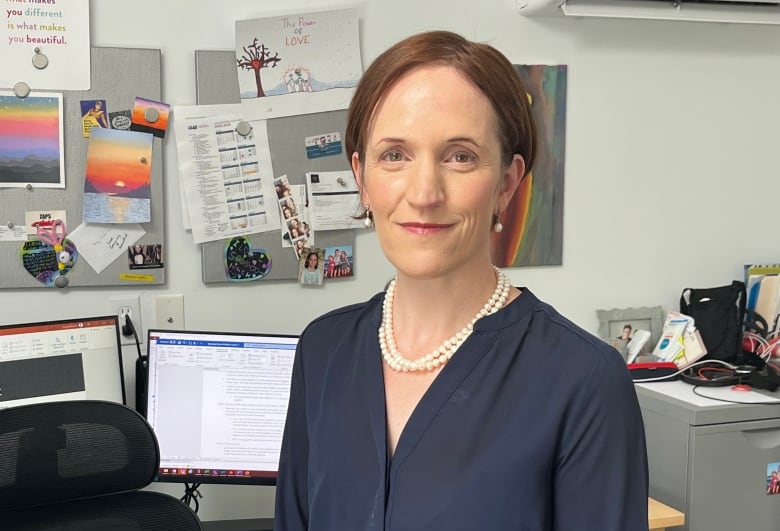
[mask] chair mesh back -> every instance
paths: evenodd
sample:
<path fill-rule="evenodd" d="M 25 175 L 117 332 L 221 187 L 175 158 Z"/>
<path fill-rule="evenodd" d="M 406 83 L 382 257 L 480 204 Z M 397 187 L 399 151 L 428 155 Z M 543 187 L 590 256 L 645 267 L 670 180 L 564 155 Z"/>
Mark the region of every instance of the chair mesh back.
<path fill-rule="evenodd" d="M 145 419 L 132 409 L 112 402 L 82 400 L 29 405 L 0 410 L 0 510 L 96 496 L 143 488 L 154 479 L 159 463 L 159 450 L 155 436 Z"/>
<path fill-rule="evenodd" d="M 191 508 L 174 497 L 162 493 L 142 491 L 111 495 L 23 510 L 3 512 L 0 528 L 9 531 L 181 531 L 201 530 L 202 526 L 198 518 Z"/>

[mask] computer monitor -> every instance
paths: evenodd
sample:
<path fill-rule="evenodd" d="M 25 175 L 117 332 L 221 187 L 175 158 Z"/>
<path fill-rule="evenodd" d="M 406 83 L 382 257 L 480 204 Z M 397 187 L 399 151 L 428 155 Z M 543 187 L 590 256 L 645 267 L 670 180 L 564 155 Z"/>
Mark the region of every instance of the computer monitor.
<path fill-rule="evenodd" d="M 0 408 L 43 402 L 87 399 L 104 400 L 126 404 L 119 325 L 117 316 L 107 316 L 5 325 L 0 325 Z"/>
<path fill-rule="evenodd" d="M 280 450 L 288 403 L 293 362 L 298 337 L 293 335 L 157 330 L 148 330 L 148 361 L 146 414 L 159 442 L 161 458 L 157 480 L 168 482 L 276 485 Z"/>

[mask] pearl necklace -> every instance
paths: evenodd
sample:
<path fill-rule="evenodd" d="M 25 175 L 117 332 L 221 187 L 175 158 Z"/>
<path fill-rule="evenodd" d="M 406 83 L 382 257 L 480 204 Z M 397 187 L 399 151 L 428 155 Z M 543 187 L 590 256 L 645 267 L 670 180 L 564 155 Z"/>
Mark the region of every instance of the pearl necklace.
<path fill-rule="evenodd" d="M 393 305 L 396 280 L 392 280 L 387 289 L 382 307 L 382 322 L 378 332 L 378 338 L 382 355 L 385 362 L 391 369 L 402 372 L 430 370 L 440 367 L 448 361 L 473 331 L 474 324 L 480 319 L 501 309 L 507 300 L 511 284 L 507 276 L 493 265 L 497 277 L 496 288 L 488 300 L 466 326 L 445 341 L 437 348 L 417 360 L 409 360 L 405 358 L 398 352 L 393 334 Z"/>

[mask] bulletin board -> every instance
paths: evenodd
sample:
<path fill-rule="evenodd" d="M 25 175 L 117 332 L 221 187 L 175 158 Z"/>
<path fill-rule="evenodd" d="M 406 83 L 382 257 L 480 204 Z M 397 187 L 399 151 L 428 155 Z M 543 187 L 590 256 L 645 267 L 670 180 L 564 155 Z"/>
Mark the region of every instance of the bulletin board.
<path fill-rule="evenodd" d="M 352 170 L 345 154 L 311 159 L 306 158 L 305 137 L 327 132 L 339 132 L 344 139 L 347 110 L 341 110 L 270 119 L 266 123 L 274 176 L 287 175 L 290 185 L 304 185 L 306 172 L 345 171 Z M 235 51 L 195 51 L 197 104 L 202 105 L 240 103 L 240 95 L 235 63 Z M 293 249 L 283 247 L 280 231 L 276 230 L 263 233 L 247 235 L 251 249 L 263 249 L 270 257 L 272 262 L 271 270 L 262 280 L 285 280 L 298 278 L 299 266 Z M 229 282 L 225 271 L 224 254 L 226 239 L 201 244 L 203 283 Z M 354 248 L 355 230 L 315 231 L 315 246 L 319 248 L 348 245 Z"/>
<path fill-rule="evenodd" d="M 87 91 L 63 91 L 63 120 L 65 179 L 65 189 L 43 188 L 0 188 L 0 223 L 24 226 L 26 211 L 65 210 L 67 230 L 72 231 L 82 223 L 85 173 L 89 138 L 83 137 L 80 100 L 104 99 L 109 112 L 132 109 L 136 96 L 160 102 L 161 96 L 161 51 L 156 49 L 141 49 L 93 47 L 91 51 L 91 89 Z M 98 274 L 81 256 L 67 274 L 68 284 L 66 288 L 129 285 L 137 286 L 140 281 L 131 277 L 142 276 L 144 285 L 165 283 L 165 268 L 147 269 L 131 271 L 126 251 Z M 153 141 L 151 172 L 151 222 L 139 224 L 146 231 L 137 244 L 161 244 L 164 253 L 164 221 L 162 139 L 155 137 Z M 22 241 L 1 241 L 0 246 L 0 288 L 47 288 L 24 269 L 20 255 Z"/>

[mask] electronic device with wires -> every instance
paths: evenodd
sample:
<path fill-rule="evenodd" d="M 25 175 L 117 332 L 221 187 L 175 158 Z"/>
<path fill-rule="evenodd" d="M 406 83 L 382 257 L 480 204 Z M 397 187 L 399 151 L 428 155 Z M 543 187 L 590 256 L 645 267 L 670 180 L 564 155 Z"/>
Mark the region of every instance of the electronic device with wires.
<path fill-rule="evenodd" d="M 283 430 L 286 417 L 293 361 L 298 339 L 296 335 L 258 334 L 203 331 L 152 330 L 148 330 L 147 363 L 146 417 L 157 435 L 161 457 L 157 481 L 185 483 L 189 497 L 200 483 L 216 483 L 250 485 L 275 485 Z"/>
<path fill-rule="evenodd" d="M 706 387 L 739 386 L 749 388 L 763 389 L 773 392 L 780 388 L 780 374 L 773 364 L 766 363 L 760 368 L 748 365 L 725 366 L 710 363 L 694 367 L 681 373 L 680 377 L 682 381 L 692 385 Z"/>
<path fill-rule="evenodd" d="M 0 408 L 44 402 L 89 399 L 126 403 L 121 346 L 119 332 L 119 323 L 116 315 L 109 315 L 7 325 L 0 326 Z"/>

